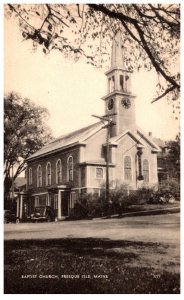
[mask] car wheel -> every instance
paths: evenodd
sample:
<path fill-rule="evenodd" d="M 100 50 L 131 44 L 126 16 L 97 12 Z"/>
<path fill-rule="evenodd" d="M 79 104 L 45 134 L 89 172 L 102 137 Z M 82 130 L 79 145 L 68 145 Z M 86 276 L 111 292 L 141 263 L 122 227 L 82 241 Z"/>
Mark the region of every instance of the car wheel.
<path fill-rule="evenodd" d="M 4 224 L 7 224 L 8 223 L 8 219 L 6 218 L 4 218 Z"/>

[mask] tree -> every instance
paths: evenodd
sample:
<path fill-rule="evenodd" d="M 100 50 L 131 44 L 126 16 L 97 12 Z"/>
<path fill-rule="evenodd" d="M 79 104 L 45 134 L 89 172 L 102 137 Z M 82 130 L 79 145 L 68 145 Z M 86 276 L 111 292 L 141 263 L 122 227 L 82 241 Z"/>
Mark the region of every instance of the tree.
<path fill-rule="evenodd" d="M 173 178 L 179 181 L 180 179 L 180 135 L 177 135 L 175 140 L 173 141 L 169 141 L 167 144 L 168 152 L 165 158 L 165 162 L 167 166 L 168 173 L 170 178 Z"/>
<path fill-rule="evenodd" d="M 19 95 L 12 92 L 5 96 L 4 101 L 4 186 L 5 200 L 9 193 L 12 183 L 21 172 L 25 170 L 26 166 L 26 159 L 33 153 L 39 149 L 44 145 L 51 140 L 51 134 L 50 129 L 46 126 L 45 121 L 48 115 L 47 111 L 44 107 L 37 106 L 28 99 L 27 98 L 23 98 Z M 12 169 L 14 166 L 14 173 L 12 177 Z"/>
<path fill-rule="evenodd" d="M 100 66 L 108 61 L 110 53 L 110 42 L 116 32 L 120 30 L 122 34 L 122 38 L 125 54 L 126 63 L 129 70 L 144 68 L 148 70 L 155 69 L 158 75 L 157 92 L 157 96 L 152 102 L 156 101 L 166 96 L 173 101 L 177 100 L 180 87 L 179 62 L 178 64 L 179 52 L 180 24 L 180 8 L 179 4 L 69 4 L 36 4 L 32 5 L 24 4 L 7 4 L 5 7 L 6 15 L 11 16 L 13 15 L 17 17 L 24 40 L 32 40 L 35 48 L 40 44 L 43 48 L 44 53 L 48 53 L 53 50 L 57 49 L 67 56 L 70 55 L 76 60 L 82 57 L 86 59 L 87 63 Z M 178 103 L 175 108 L 179 108 Z"/>

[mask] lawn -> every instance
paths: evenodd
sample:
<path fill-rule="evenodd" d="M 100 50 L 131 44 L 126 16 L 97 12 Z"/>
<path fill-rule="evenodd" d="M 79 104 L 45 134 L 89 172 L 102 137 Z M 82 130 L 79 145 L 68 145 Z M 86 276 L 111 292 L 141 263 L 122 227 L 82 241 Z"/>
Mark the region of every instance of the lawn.
<path fill-rule="evenodd" d="M 5 264 L 4 273 L 5 287 L 4 294 L 46 294 L 78 294 L 93 293 L 102 294 L 106 293 L 111 294 L 117 293 L 126 294 L 138 294 L 145 293 L 178 294 L 180 290 L 179 261 L 179 254 L 177 249 L 172 245 L 158 243 L 142 242 L 89 238 L 60 238 L 62 239 L 42 240 L 24 240 L 20 241 L 16 240 L 5 241 Z M 53 278 L 44 278 L 49 276 Z"/>
<path fill-rule="evenodd" d="M 131 216 L 136 215 L 152 215 L 176 213 L 180 211 L 180 203 L 181 202 L 177 201 L 173 203 L 161 204 L 147 204 L 149 203 L 135 205 L 131 205 L 126 208 L 126 210 L 122 215 L 122 216 L 130 214 Z M 121 217 L 120 215 L 119 217 Z"/>

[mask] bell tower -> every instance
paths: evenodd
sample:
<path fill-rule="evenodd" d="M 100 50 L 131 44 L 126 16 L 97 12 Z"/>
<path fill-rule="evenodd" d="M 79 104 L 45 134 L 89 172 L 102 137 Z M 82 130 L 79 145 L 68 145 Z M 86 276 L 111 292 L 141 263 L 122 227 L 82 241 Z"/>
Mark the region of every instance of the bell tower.
<path fill-rule="evenodd" d="M 111 66 L 109 70 L 105 74 L 107 77 L 107 95 L 102 98 L 105 103 L 105 113 L 106 115 L 115 113 L 117 115 L 111 116 L 112 120 L 116 123 L 111 129 L 111 134 L 110 132 L 111 137 L 118 135 L 122 132 L 127 129 L 131 129 L 133 132 L 136 128 L 135 105 L 135 96 L 131 92 L 131 72 L 127 70 L 125 66 L 123 48 L 121 39 L 120 30 L 115 36 L 113 40 L 112 47 L 111 62 Z"/>

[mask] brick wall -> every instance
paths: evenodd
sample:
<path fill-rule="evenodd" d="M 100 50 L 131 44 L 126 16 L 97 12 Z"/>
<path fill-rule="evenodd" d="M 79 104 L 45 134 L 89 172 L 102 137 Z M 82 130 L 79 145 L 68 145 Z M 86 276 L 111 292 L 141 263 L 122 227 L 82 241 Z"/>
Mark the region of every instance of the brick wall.
<path fill-rule="evenodd" d="M 60 184 L 66 184 L 68 183 L 67 172 L 67 161 L 69 156 L 73 156 L 73 180 L 71 183 L 74 187 L 78 187 L 78 173 L 79 165 L 78 167 L 79 159 L 79 148 L 75 148 L 67 151 L 62 151 L 55 154 L 50 155 L 44 158 L 39 158 L 31 162 L 28 162 L 28 166 L 27 169 L 28 171 L 31 166 L 32 170 L 32 185 L 27 185 L 29 191 L 30 189 L 32 193 L 41 193 L 47 191 L 48 187 L 47 185 L 46 187 L 46 166 L 49 161 L 51 164 L 51 186 L 55 186 L 57 185 L 56 180 L 56 163 L 58 159 L 61 159 L 62 167 L 62 180 Z M 37 187 L 37 169 L 38 165 L 41 165 L 42 171 L 42 187 Z M 27 176 L 27 180 L 29 180 L 29 176 Z"/>

